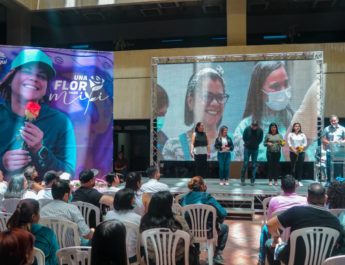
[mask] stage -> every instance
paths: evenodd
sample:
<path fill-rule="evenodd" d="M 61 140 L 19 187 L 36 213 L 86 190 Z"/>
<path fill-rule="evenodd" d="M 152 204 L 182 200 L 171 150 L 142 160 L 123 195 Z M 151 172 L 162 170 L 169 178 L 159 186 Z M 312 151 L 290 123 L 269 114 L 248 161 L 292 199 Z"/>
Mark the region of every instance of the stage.
<path fill-rule="evenodd" d="M 219 179 L 212 179 L 205 179 L 207 187 L 207 191 L 219 201 L 228 211 L 229 217 L 238 216 L 244 217 L 248 216 L 253 219 L 254 214 L 261 213 L 263 212 L 262 201 L 267 197 L 279 195 L 281 191 L 280 184 L 280 179 L 277 186 L 268 186 L 268 179 L 257 179 L 253 187 L 250 184 L 250 180 L 246 180 L 245 186 L 242 186 L 239 179 L 230 179 L 228 187 L 219 185 Z M 161 178 L 160 182 L 167 184 L 169 187 L 171 192 L 175 195 L 186 193 L 189 191 L 187 185 L 190 178 Z M 307 196 L 308 185 L 314 182 L 314 180 L 302 180 L 303 186 L 296 187 L 296 193 L 303 196 Z M 147 179 L 143 178 L 142 183 L 146 182 Z"/>
<path fill-rule="evenodd" d="M 247 195 L 260 196 L 265 197 L 278 195 L 281 191 L 280 186 L 280 180 L 278 180 L 278 186 L 268 186 L 268 179 L 257 179 L 254 186 L 250 186 L 250 180 L 246 180 L 246 185 L 242 186 L 239 179 L 229 179 L 229 186 L 221 186 L 218 179 L 213 178 L 211 179 L 205 179 L 207 187 L 207 192 L 212 194 L 235 195 Z M 161 178 L 160 181 L 168 185 L 172 193 L 176 194 L 185 193 L 189 191 L 187 185 L 190 178 Z M 314 180 L 302 180 L 303 186 L 296 189 L 296 192 L 300 195 L 307 196 L 307 188 L 309 184 L 315 182 Z M 147 180 L 143 179 L 143 184 Z"/>

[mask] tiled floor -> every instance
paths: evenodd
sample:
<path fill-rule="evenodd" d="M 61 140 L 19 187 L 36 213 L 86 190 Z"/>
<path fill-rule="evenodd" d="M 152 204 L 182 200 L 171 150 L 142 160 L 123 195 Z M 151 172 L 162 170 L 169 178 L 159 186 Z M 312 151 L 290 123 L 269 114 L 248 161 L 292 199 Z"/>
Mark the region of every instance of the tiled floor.
<path fill-rule="evenodd" d="M 259 240 L 262 223 L 263 218 L 262 215 L 255 215 L 254 221 L 248 220 L 238 219 L 234 219 L 226 220 L 226 222 L 229 226 L 229 234 L 227 244 L 223 254 L 225 261 L 225 265 L 256 265 L 258 261 Z M 206 265 L 207 255 L 206 251 L 202 251 L 201 256 L 201 265 Z"/>

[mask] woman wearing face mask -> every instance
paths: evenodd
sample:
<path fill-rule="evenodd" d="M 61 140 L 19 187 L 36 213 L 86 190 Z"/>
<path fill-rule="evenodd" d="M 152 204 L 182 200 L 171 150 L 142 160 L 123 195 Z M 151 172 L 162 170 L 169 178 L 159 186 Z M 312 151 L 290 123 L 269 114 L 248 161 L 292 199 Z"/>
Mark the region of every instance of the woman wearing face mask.
<path fill-rule="evenodd" d="M 185 108 L 184 123 L 188 126 L 192 126 L 191 129 L 175 138 L 169 139 L 164 146 L 163 153 L 164 160 L 192 160 L 191 150 L 190 149 L 193 132 L 194 124 L 199 121 L 204 124 L 204 129 L 207 133 L 208 141 L 213 143 L 218 135 L 218 127 L 221 122 L 225 105 L 229 98 L 229 96 L 225 90 L 225 82 L 222 75 L 223 69 L 203 68 L 192 75 L 188 83 L 185 99 Z M 217 160 L 217 151 L 212 145 L 210 152 L 210 160 Z"/>
<path fill-rule="evenodd" d="M 39 49 L 24 49 L 13 59 L 9 73 L 0 81 L 0 97 L 5 100 L 0 105 L 0 168 L 4 173 L 9 175 L 23 170 L 23 168 L 29 165 L 33 165 L 41 177 L 47 170 L 53 170 L 67 172 L 73 175 L 76 164 L 76 143 L 73 126 L 71 122 L 66 115 L 59 111 L 50 107 L 46 103 L 46 98 L 49 92 L 49 85 L 55 75 L 55 71 L 51 58 Z M 27 114 L 26 109 L 29 102 L 34 106 L 39 104 L 40 108 L 38 116 L 32 120 L 26 118 Z"/>
<path fill-rule="evenodd" d="M 287 140 L 290 152 L 290 157 L 292 173 L 298 181 L 299 185 L 302 186 L 301 180 L 303 173 L 303 165 L 305 157 L 305 151 L 304 151 L 307 145 L 307 139 L 304 133 L 302 132 L 300 123 L 294 123 L 291 131 L 288 135 Z"/>
<path fill-rule="evenodd" d="M 167 93 L 163 87 L 157 84 L 157 116 L 156 120 L 157 128 L 157 143 L 158 159 L 159 161 L 163 159 L 162 154 L 163 149 L 166 142 L 167 142 L 168 138 L 164 131 L 162 130 L 164 126 L 165 121 L 165 117 L 169 106 L 169 98 Z"/>
<path fill-rule="evenodd" d="M 242 160 L 244 150 L 242 137 L 244 129 L 251 124 L 251 120 L 257 120 L 259 125 L 265 132 L 269 127 L 270 123 L 274 122 L 278 125 L 281 135 L 285 135 L 289 126 L 294 113 L 290 105 L 291 93 L 291 89 L 284 61 L 259 61 L 255 66 L 251 77 L 245 110 L 243 115 L 243 119 L 234 132 L 235 154 L 236 160 Z M 265 161 L 266 151 L 262 142 L 259 146 L 258 161 Z"/>
<path fill-rule="evenodd" d="M 274 185 L 277 186 L 278 184 L 277 180 L 279 175 L 279 163 L 281 156 L 281 147 L 285 145 L 285 142 L 282 136 L 282 135 L 279 134 L 278 127 L 276 123 L 271 123 L 269 126 L 268 132 L 264 140 L 264 146 L 266 146 L 267 147 L 266 156 L 268 164 L 268 168 L 269 186 L 273 185 L 272 184 L 272 179 L 274 179 Z"/>

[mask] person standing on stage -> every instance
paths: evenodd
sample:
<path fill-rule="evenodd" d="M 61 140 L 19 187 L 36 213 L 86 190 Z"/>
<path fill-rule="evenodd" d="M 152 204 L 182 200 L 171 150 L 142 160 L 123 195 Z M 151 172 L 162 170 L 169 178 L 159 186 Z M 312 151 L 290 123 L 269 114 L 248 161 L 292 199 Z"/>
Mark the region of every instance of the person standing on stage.
<path fill-rule="evenodd" d="M 282 136 L 282 135 L 279 134 L 278 127 L 276 123 L 272 123 L 269 125 L 269 129 L 267 134 L 265 137 L 264 144 L 267 148 L 266 155 L 268 163 L 268 168 L 269 186 L 273 185 L 272 184 L 272 179 L 274 179 L 274 185 L 277 186 L 278 184 L 277 180 L 279 175 L 279 163 L 281 156 L 281 147 L 285 145 L 285 142 Z"/>
<path fill-rule="evenodd" d="M 217 156 L 219 165 L 219 171 L 220 185 L 229 185 L 228 178 L 229 180 L 230 169 L 231 153 L 229 152 L 233 151 L 234 147 L 231 137 L 228 136 L 228 127 L 226 126 L 222 126 L 219 131 L 218 137 L 216 139 L 214 147 L 218 150 L 218 152 Z"/>
<path fill-rule="evenodd" d="M 190 148 L 191 152 L 191 156 L 194 158 L 195 162 L 195 171 L 196 175 L 204 177 L 208 176 L 207 175 L 207 160 L 210 156 L 210 147 L 209 145 L 207 136 L 204 130 L 204 125 L 202 122 L 198 122 L 195 127 L 195 131 L 192 135 Z"/>
<path fill-rule="evenodd" d="M 304 151 L 307 145 L 307 140 L 306 135 L 302 132 L 300 123 L 294 123 L 292 127 L 292 130 L 288 135 L 287 139 L 290 152 L 290 157 L 292 173 L 297 180 L 299 184 L 299 186 L 303 186 L 302 182 L 301 181 L 303 174 L 303 165 L 305 157 L 305 151 Z"/>
<path fill-rule="evenodd" d="M 241 172 L 241 185 L 245 185 L 245 174 L 247 170 L 249 162 L 250 157 L 251 157 L 252 163 L 252 168 L 253 168 L 251 180 L 251 185 L 254 185 L 255 181 L 257 166 L 256 166 L 258 154 L 259 145 L 263 140 L 263 131 L 259 126 L 257 121 L 256 120 L 252 120 L 251 125 L 246 127 L 243 133 L 242 140 L 243 138 L 244 145 L 243 164 Z"/>
<path fill-rule="evenodd" d="M 325 147 L 326 151 L 326 162 L 327 178 L 327 182 L 326 184 L 327 188 L 330 184 L 331 180 L 331 156 L 330 143 L 345 143 L 345 127 L 342 126 L 338 124 L 339 120 L 337 116 L 335 115 L 331 115 L 330 120 L 330 125 L 325 128 L 323 132 L 322 141 Z M 335 167 L 334 170 L 334 177 L 339 171 L 340 175 L 342 170 L 338 170 L 338 167 Z"/>

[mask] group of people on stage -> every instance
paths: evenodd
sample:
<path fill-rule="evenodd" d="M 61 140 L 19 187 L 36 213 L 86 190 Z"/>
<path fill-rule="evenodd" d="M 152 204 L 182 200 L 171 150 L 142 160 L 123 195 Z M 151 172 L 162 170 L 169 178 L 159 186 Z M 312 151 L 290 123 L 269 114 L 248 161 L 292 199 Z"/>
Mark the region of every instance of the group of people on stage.
<path fill-rule="evenodd" d="M 303 165 L 305 158 L 305 149 L 307 146 L 307 136 L 303 133 L 301 124 L 297 122 L 294 123 L 291 130 L 286 139 L 279 133 L 279 129 L 277 123 L 270 123 L 267 134 L 263 138 L 263 131 L 259 126 L 257 120 L 252 120 L 251 125 L 246 127 L 242 137 L 244 144 L 244 155 L 243 165 L 241 171 L 241 184 L 245 186 L 245 175 L 247 171 L 250 159 L 251 159 L 253 169 L 250 179 L 251 185 L 254 185 L 256 175 L 259 146 L 262 142 L 266 148 L 266 155 L 268 167 L 268 173 L 269 185 L 272 186 L 272 180 L 274 180 L 274 186 L 278 185 L 277 181 L 280 174 L 279 165 L 282 149 L 287 144 L 288 147 L 292 173 L 296 178 L 300 186 L 304 186 L 301 182 L 303 175 Z M 207 176 L 207 160 L 210 156 L 210 143 L 206 134 L 203 122 L 198 122 L 192 135 L 190 148 L 191 154 L 195 161 L 195 171 L 196 175 Z M 228 127 L 222 125 L 219 130 L 218 136 L 215 140 L 214 147 L 217 151 L 217 155 L 219 166 L 219 173 L 220 185 L 229 185 L 231 153 L 234 149 L 234 145 L 232 140 L 228 133 Z M 331 178 L 331 156 L 330 143 L 345 143 L 345 127 L 338 124 L 339 120 L 337 116 L 332 115 L 330 119 L 331 125 L 326 127 L 322 135 L 322 141 L 327 151 L 327 181 L 326 185 L 329 185 Z"/>
<path fill-rule="evenodd" d="M 207 176 L 207 160 L 218 160 L 220 185 L 228 185 L 230 160 L 243 161 L 243 166 L 241 172 L 241 184 L 245 185 L 245 176 L 251 158 L 253 168 L 250 182 L 254 186 L 257 169 L 257 161 L 268 161 L 269 185 L 276 185 L 279 174 L 279 162 L 290 160 L 292 172 L 301 185 L 300 181 L 303 176 L 303 162 L 313 160 L 318 146 L 317 111 L 306 112 L 305 110 L 315 108 L 317 96 L 320 86 L 317 80 L 312 83 L 306 93 L 298 110 L 294 111 L 290 104 L 292 93 L 291 82 L 288 75 L 285 61 L 260 61 L 255 64 L 251 77 L 242 121 L 235 127 L 233 135 L 228 134 L 229 127 L 222 126 L 223 113 L 229 96 L 225 88 L 225 81 L 221 69 L 207 67 L 195 72 L 189 80 L 185 97 L 184 122 L 185 126 L 193 126 L 188 131 L 174 138 L 165 137 L 164 143 L 160 143 L 160 156 L 162 160 L 189 161 L 195 159 L 196 175 Z M 337 129 L 326 128 L 323 137 L 323 142 L 329 155 L 328 142 L 331 136 L 336 141 L 345 141 L 344 130 L 342 126 L 338 125 L 338 119 L 335 115 Z M 164 110 L 164 116 L 168 107 L 166 103 Z M 331 181 L 329 171 L 327 182 Z M 306 131 L 302 132 L 302 124 Z M 163 132 L 160 125 L 159 133 Z"/>

